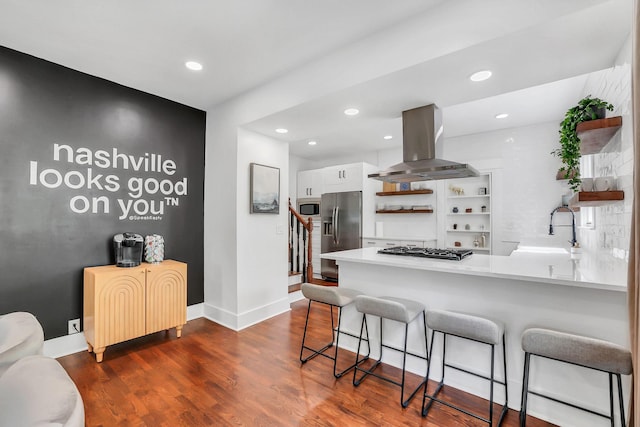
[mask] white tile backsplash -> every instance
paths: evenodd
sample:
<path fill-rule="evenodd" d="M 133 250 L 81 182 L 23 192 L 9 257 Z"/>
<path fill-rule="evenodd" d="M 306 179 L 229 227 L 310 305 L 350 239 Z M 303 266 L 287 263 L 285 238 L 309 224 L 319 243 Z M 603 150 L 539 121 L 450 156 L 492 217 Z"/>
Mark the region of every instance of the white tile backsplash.
<path fill-rule="evenodd" d="M 622 116 L 623 123 L 622 127 L 601 153 L 594 155 L 595 176 L 614 176 L 617 180 L 617 189 L 625 191 L 625 201 L 596 208 L 596 228 L 592 230 L 581 230 L 580 239 L 586 250 L 597 252 L 603 251 L 617 258 L 628 259 L 629 240 L 631 223 L 631 202 L 633 195 L 632 177 L 633 173 L 633 145 L 631 121 L 631 76 L 630 51 L 628 55 L 621 55 L 618 60 L 619 64 L 612 68 L 592 75 L 587 81 L 583 94 L 600 98 L 614 105 L 614 112 L 608 112 L 608 116 Z"/>

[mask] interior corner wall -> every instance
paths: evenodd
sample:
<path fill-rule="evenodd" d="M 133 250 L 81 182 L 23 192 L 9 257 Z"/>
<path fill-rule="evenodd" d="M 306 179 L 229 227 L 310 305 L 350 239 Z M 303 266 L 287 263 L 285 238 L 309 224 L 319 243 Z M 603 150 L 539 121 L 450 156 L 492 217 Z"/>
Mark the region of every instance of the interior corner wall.
<path fill-rule="evenodd" d="M 67 335 L 67 320 L 82 318 L 83 304 L 83 267 L 114 263 L 113 236 L 124 231 L 145 235 L 157 233 L 165 237 L 165 257 L 188 263 L 188 305 L 203 302 L 203 203 L 205 132 L 206 116 L 205 112 L 76 71 L 12 50 L 0 47 L 0 296 L 0 314 L 15 311 L 33 312 L 43 326 L 46 339 Z"/>
<path fill-rule="evenodd" d="M 218 110 L 207 114 L 206 148 L 205 195 L 204 214 L 205 218 L 204 231 L 204 313 L 206 317 L 233 329 L 237 329 L 237 272 L 238 266 L 236 229 L 238 225 L 236 216 L 237 160 L 237 143 L 236 127 L 228 124 L 235 121 L 226 116 L 226 111 Z"/>
<path fill-rule="evenodd" d="M 237 217 L 242 226 L 237 228 L 237 257 L 245 263 L 243 268 L 238 269 L 238 330 L 264 319 L 289 310 L 288 289 L 287 247 L 288 239 L 288 185 L 289 167 L 288 144 L 250 131 L 238 129 L 238 144 Z M 250 163 L 255 163 L 279 169 L 279 214 L 250 212 Z"/>

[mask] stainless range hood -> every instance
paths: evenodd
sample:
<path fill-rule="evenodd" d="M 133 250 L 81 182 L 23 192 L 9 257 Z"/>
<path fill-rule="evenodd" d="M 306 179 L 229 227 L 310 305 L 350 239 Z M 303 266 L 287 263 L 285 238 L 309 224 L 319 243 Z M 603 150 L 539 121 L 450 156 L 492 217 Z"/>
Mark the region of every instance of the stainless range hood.
<path fill-rule="evenodd" d="M 433 104 L 402 112 L 403 126 L 403 162 L 392 166 L 383 171 L 368 175 L 368 177 L 388 182 L 407 182 L 471 177 L 479 175 L 478 171 L 468 164 L 463 164 L 436 158 L 436 151 L 437 143 L 443 132 L 441 111 Z"/>

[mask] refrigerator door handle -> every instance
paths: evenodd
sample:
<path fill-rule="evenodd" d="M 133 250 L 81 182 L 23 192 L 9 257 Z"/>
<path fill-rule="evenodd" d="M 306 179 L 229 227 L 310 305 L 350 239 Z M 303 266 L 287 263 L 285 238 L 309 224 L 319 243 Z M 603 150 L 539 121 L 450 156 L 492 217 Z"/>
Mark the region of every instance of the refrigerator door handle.
<path fill-rule="evenodd" d="M 331 224 L 331 231 L 332 239 L 335 246 L 336 235 L 335 232 L 335 205 L 332 209 Z"/>
<path fill-rule="evenodd" d="M 340 242 L 340 238 L 339 219 L 339 206 L 336 206 L 335 211 L 335 217 L 334 228 L 335 234 L 334 241 L 337 246 Z"/>
<path fill-rule="evenodd" d="M 332 227 L 332 236 L 334 245 L 336 244 L 337 240 L 336 228 L 337 226 L 336 220 L 337 212 L 336 214 L 337 207 L 334 206 L 332 209 L 332 223 L 331 221 Z"/>

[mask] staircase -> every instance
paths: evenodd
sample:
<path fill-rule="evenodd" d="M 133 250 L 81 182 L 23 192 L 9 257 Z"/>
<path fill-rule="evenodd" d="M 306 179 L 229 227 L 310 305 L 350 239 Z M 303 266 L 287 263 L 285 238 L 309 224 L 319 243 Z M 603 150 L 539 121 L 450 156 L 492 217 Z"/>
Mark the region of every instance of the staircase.
<path fill-rule="evenodd" d="M 289 210 L 290 214 L 289 225 L 288 259 L 289 263 L 289 293 L 299 291 L 301 283 L 310 281 L 313 277 L 312 252 L 312 235 L 313 225 L 312 218 L 305 219 L 295 210 L 289 200 Z"/>
<path fill-rule="evenodd" d="M 301 285 L 303 282 L 302 277 L 302 273 L 299 273 L 291 271 L 289 272 L 288 287 L 288 292 L 291 293 L 300 290 Z"/>

